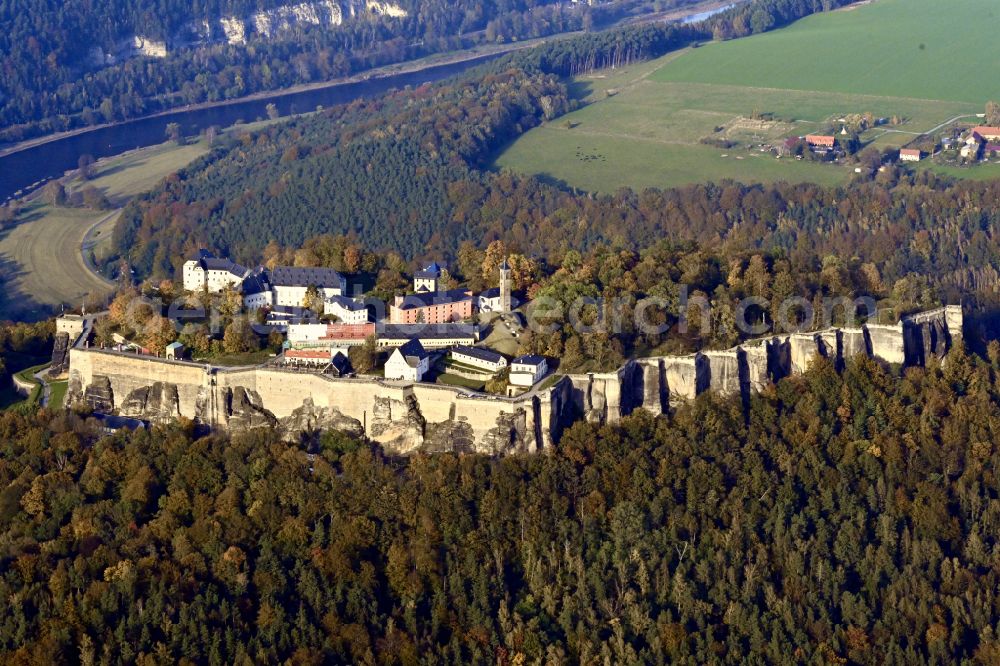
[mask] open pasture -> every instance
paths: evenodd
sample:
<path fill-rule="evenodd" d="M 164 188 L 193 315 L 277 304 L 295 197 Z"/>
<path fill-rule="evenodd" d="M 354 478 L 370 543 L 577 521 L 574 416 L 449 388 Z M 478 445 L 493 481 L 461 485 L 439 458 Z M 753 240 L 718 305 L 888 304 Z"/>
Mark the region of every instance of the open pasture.
<path fill-rule="evenodd" d="M 847 182 L 853 175 L 853 168 L 771 156 L 759 150 L 759 144 L 776 145 L 785 137 L 839 130 L 838 117 L 866 113 L 899 120 L 897 124 L 872 128 L 860 135 L 863 142 L 880 147 L 901 147 L 923 132 L 940 132 L 953 122 L 976 122 L 986 100 L 1000 97 L 1000 82 L 985 80 L 986 62 L 1000 57 L 1000 45 L 986 39 L 968 44 L 967 25 L 995 12 L 985 0 L 959 0 L 945 4 L 931 0 L 878 0 L 872 4 L 810 17 L 784 29 L 744 39 L 705 45 L 621 69 L 578 77 L 570 85 L 583 107 L 527 133 L 496 157 L 495 167 L 535 174 L 589 191 L 611 192 L 620 187 L 666 187 L 727 178 L 748 182 L 807 181 L 830 184 Z M 935 51 L 935 67 L 926 68 L 919 55 Z M 739 144 L 725 149 L 702 140 L 727 140 Z M 909 52 L 900 50 L 917 38 Z"/>

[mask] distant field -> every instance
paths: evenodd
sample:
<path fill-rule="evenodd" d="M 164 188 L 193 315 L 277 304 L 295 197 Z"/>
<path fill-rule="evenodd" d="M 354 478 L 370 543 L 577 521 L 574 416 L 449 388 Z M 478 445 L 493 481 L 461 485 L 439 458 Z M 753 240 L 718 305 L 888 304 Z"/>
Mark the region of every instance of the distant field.
<path fill-rule="evenodd" d="M 1000 43 L 995 36 L 1000 7 L 994 0 L 877 0 L 869 5 L 810 16 L 785 29 L 728 42 L 709 44 L 654 74 L 655 81 L 694 82 L 955 101 L 980 105 L 987 99 L 1000 97 L 1000 80 L 990 75 L 1000 57 Z"/>
<path fill-rule="evenodd" d="M 849 181 L 854 171 L 847 167 L 776 158 L 747 147 L 835 127 L 839 116 L 869 112 L 878 117 L 899 117 L 899 125 L 871 129 L 860 138 L 877 146 L 903 146 L 922 132 L 939 131 L 951 121 L 973 122 L 987 99 L 1000 98 L 1000 81 L 984 75 L 1000 57 L 1000 42 L 990 39 L 987 18 L 1000 11 L 985 0 L 878 0 L 872 4 L 809 17 L 785 29 L 748 38 L 681 51 L 655 61 L 575 79 L 571 90 L 586 106 L 527 133 L 497 157 L 494 166 L 539 175 L 585 190 L 610 192 L 621 186 L 662 187 L 729 178 L 745 182 L 806 181 L 833 184 Z M 740 145 L 728 150 L 700 143 L 704 137 L 733 139 Z M 958 177 L 986 177 L 975 169 L 956 169 Z M 750 118 L 763 118 L 765 122 L 754 124 Z"/>

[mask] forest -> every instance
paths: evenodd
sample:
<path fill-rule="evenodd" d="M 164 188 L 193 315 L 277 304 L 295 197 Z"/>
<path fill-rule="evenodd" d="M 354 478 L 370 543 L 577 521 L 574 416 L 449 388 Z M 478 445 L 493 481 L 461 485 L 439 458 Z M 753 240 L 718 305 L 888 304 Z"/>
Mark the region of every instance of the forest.
<path fill-rule="evenodd" d="M 395 3 L 409 13 L 403 18 L 364 13 L 336 27 L 301 25 L 268 39 L 250 34 L 248 44 L 184 43 L 179 38 L 195 21 L 230 16 L 246 17 L 250 12 L 296 3 L 288 0 L 208 0 L 194 4 L 169 0 L 102 0 L 96 3 L 56 2 L 49 0 L 0 0 L 0 21 L 6 28 L 0 39 L 3 66 L 0 70 L 0 142 L 11 142 L 76 127 L 125 120 L 179 106 L 232 99 L 258 92 L 333 79 L 371 68 L 481 44 L 533 38 L 607 24 L 634 10 L 641 0 L 620 0 L 603 7 L 568 7 L 553 1 L 497 0 L 481 1 L 401 0 Z M 136 34 L 168 43 L 166 58 L 132 57 L 105 64 L 94 63 L 94 49 L 114 55 L 119 42 Z M 692 0 L 660 0 L 660 7 L 678 6 Z M 349 3 L 340 3 L 346 15 Z"/>
<path fill-rule="evenodd" d="M 509 42 L 581 30 L 592 31 L 651 10 L 648 0 L 622 0 L 594 5 L 567 6 L 554 0 L 493 0 L 487 1 L 400 0 L 396 3 L 409 14 L 405 18 L 366 14 L 335 27 L 299 26 L 267 40 L 250 35 L 249 44 L 185 43 L 181 36 L 195 21 L 233 16 L 293 3 L 283 0 L 206 0 L 193 4 L 171 0 L 102 0 L 92 3 L 45 0 L 0 0 L 0 21 L 6 28 L 0 36 L 0 142 L 14 142 L 53 132 L 134 118 L 180 106 L 233 99 L 258 92 L 333 79 L 376 67 L 481 44 Z M 726 39 L 775 28 L 808 14 L 847 4 L 846 0 L 753 0 L 687 30 L 692 40 Z M 592 59 L 566 61 L 566 46 L 546 45 L 534 53 L 552 59 L 550 73 L 569 74 L 580 66 L 595 67 L 624 62 L 623 58 L 653 58 L 681 45 L 670 40 L 676 25 L 658 23 L 643 32 L 651 41 L 625 51 L 603 51 L 609 44 L 630 42 L 636 27 L 590 33 L 568 49 L 589 48 Z M 134 35 L 165 41 L 169 50 L 167 58 L 129 58 L 108 64 L 94 63 L 94 48 L 113 55 L 119 42 Z M 653 5 L 658 11 L 690 4 L 695 0 L 657 0 Z"/>
<path fill-rule="evenodd" d="M 995 472 L 1000 462 L 1000 346 L 993 344 L 985 360 L 955 348 L 944 362 L 901 374 L 859 356 L 840 374 L 824 362 L 753 397 L 749 407 L 707 394 L 661 418 L 639 411 L 611 425 L 577 423 L 550 454 L 506 457 L 443 454 L 387 459 L 376 446 L 329 432 L 312 448 L 281 442 L 265 429 L 234 437 L 193 437 L 189 423 L 106 437 L 85 413 L 0 414 L 0 591 L 8 606 L 0 618 L 0 659 L 5 663 L 202 663 L 515 664 L 682 663 L 995 664 L 1000 657 L 996 632 L 1000 511 Z"/>

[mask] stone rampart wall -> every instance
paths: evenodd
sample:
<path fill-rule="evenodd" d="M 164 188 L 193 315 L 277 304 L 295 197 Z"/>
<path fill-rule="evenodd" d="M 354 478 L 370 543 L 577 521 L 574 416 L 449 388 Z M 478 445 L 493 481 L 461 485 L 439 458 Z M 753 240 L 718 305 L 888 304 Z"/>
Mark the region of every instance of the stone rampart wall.
<path fill-rule="evenodd" d="M 615 372 L 567 375 L 550 388 L 513 398 L 479 394 L 459 388 L 427 384 L 409 384 L 372 379 L 338 379 L 323 375 L 268 366 L 230 369 L 94 349 L 71 349 L 69 402 L 86 403 L 98 410 L 164 422 L 181 416 L 214 428 L 237 431 L 260 426 L 280 427 L 287 438 L 303 437 L 328 427 L 365 434 L 394 452 L 465 450 L 496 454 L 537 451 L 554 445 L 564 428 L 580 417 L 592 423 L 612 423 L 640 407 L 657 414 L 669 412 L 671 406 L 710 390 L 743 397 L 783 377 L 805 371 L 816 358 L 823 356 L 840 368 L 852 355 L 865 354 L 891 364 L 916 365 L 944 355 L 961 336 L 962 310 L 952 306 L 905 318 L 895 326 L 867 325 L 860 328 L 832 329 L 752 340 L 732 349 L 632 360 Z"/>

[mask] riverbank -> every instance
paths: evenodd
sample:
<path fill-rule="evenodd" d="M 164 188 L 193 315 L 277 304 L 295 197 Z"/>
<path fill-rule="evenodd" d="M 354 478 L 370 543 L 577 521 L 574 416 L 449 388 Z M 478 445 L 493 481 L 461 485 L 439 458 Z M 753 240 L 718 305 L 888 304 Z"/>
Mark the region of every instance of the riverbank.
<path fill-rule="evenodd" d="M 136 122 L 192 112 L 225 107 L 316 91 L 406 74 L 410 74 L 437 67 L 471 62 L 490 58 L 539 45 L 555 39 L 567 39 L 582 33 L 570 32 L 551 36 L 506 44 L 479 46 L 464 50 L 432 55 L 419 59 L 363 71 L 350 76 L 259 92 L 232 99 L 181 106 L 159 112 L 112 123 L 92 125 L 34 138 L 0 147 L 0 158 L 53 142 L 99 130 L 124 126 Z"/>

